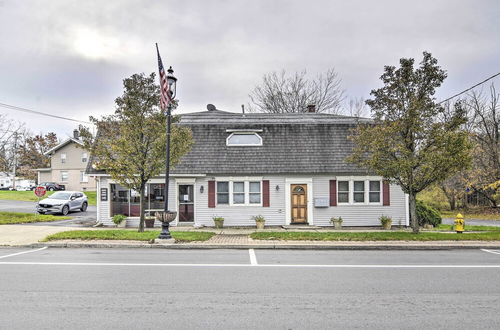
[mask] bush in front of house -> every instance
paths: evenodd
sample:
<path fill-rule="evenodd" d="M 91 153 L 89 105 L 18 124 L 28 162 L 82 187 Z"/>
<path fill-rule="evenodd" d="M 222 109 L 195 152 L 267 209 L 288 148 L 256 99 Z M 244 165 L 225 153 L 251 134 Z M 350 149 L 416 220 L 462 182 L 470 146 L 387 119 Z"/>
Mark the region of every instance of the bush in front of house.
<path fill-rule="evenodd" d="M 114 215 L 112 218 L 113 224 L 114 222 L 117 226 L 118 225 L 124 221 L 127 217 L 127 216 L 120 214 L 116 214 L 118 215 Z"/>
<path fill-rule="evenodd" d="M 427 224 L 436 227 L 441 224 L 442 220 L 439 212 L 435 209 L 422 201 L 416 200 L 416 215 L 419 225 L 423 227 L 423 226 Z"/>

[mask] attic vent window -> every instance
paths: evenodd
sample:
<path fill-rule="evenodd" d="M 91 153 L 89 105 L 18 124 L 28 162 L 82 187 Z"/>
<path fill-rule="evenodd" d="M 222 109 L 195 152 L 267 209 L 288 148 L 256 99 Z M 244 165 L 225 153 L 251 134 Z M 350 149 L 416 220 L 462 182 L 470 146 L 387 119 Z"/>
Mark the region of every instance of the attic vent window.
<path fill-rule="evenodd" d="M 261 136 L 254 132 L 232 132 L 228 137 L 226 141 L 226 145 L 229 146 L 262 146 L 262 140 Z"/>

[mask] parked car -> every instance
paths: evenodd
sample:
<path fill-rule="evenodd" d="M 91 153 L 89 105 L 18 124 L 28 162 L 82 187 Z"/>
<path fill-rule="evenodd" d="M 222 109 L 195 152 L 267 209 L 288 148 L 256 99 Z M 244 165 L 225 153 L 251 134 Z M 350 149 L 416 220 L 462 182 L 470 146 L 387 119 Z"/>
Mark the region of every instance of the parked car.
<path fill-rule="evenodd" d="M 38 202 L 36 206 L 37 212 L 41 214 L 50 213 L 61 213 L 66 216 L 70 211 L 79 210 L 83 212 L 87 211 L 88 203 L 87 197 L 84 193 L 77 191 L 59 191 L 44 199 Z"/>
<path fill-rule="evenodd" d="M 65 190 L 65 186 L 54 182 L 43 182 L 37 185 L 38 186 L 42 186 L 46 188 L 46 190 L 51 191 L 58 191 Z M 35 186 L 30 190 L 33 190 L 37 187 Z"/>

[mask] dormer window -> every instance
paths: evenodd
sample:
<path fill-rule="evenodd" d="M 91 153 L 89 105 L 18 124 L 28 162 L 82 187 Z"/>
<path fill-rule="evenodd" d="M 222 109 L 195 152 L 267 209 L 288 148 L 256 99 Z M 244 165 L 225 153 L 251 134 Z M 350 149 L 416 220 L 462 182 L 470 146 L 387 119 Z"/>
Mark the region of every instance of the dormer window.
<path fill-rule="evenodd" d="M 262 146 L 263 143 L 262 138 L 256 131 L 244 131 L 228 130 L 228 132 L 231 132 L 226 141 L 226 146 Z M 261 131 L 263 130 L 258 130 Z"/>

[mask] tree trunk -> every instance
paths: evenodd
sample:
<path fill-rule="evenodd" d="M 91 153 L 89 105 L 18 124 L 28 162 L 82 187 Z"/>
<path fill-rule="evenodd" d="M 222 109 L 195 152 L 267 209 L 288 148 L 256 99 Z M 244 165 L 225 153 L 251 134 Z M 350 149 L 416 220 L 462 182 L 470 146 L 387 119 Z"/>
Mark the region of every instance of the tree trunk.
<path fill-rule="evenodd" d="M 441 189 L 444 193 L 447 199 L 450 206 L 450 210 L 452 210 L 452 211 L 456 209 L 456 197 L 454 192 L 453 189 L 448 190 L 442 185 L 441 184 Z"/>
<path fill-rule="evenodd" d="M 144 232 L 144 223 L 145 205 L 145 185 L 143 185 L 140 190 L 140 219 L 138 232 Z"/>
<path fill-rule="evenodd" d="M 409 203 L 410 223 L 413 230 L 413 233 L 419 233 L 419 226 L 418 221 L 416 215 L 416 195 L 414 192 L 410 192 L 409 195 Z"/>

